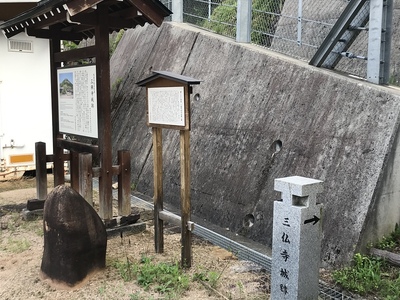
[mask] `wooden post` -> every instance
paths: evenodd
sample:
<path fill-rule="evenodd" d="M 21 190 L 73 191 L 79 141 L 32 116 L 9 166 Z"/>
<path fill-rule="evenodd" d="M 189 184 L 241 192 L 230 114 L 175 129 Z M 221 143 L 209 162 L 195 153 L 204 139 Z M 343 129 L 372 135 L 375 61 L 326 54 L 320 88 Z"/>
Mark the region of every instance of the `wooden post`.
<path fill-rule="evenodd" d="M 93 206 L 93 190 L 92 177 L 93 179 L 92 172 L 92 154 L 90 153 L 80 153 L 78 157 L 79 165 L 79 180 L 78 191 L 81 196 L 92 206 Z"/>
<path fill-rule="evenodd" d="M 162 148 L 162 129 L 160 128 L 152 127 L 153 137 L 153 143 L 154 165 L 154 213 L 155 247 L 155 253 L 163 253 L 164 249 L 163 220 L 160 219 L 159 212 L 163 210 L 163 171 Z"/>
<path fill-rule="evenodd" d="M 192 237 L 190 229 L 188 223 L 191 218 L 190 188 L 190 131 L 184 130 L 180 130 L 180 152 L 181 180 L 181 240 L 182 244 L 181 255 L 181 266 L 187 268 L 191 268 L 192 256 Z"/>
<path fill-rule="evenodd" d="M 100 166 L 99 189 L 99 214 L 102 219 L 107 220 L 112 219 L 112 164 L 111 129 L 111 115 L 110 92 L 110 75 L 109 52 L 109 29 L 108 4 L 107 2 L 102 5 L 97 5 L 97 20 L 95 28 L 96 66 L 98 117 L 98 134 L 99 156 Z"/>
<path fill-rule="evenodd" d="M 118 214 L 121 216 L 127 216 L 131 214 L 131 191 L 130 187 L 131 181 L 131 169 L 130 154 L 129 150 L 118 150 L 118 162 L 120 169 L 118 177 Z"/>
<path fill-rule="evenodd" d="M 45 200 L 47 196 L 47 179 L 46 156 L 46 144 L 43 142 L 36 142 L 35 145 L 35 152 L 36 174 L 36 189 L 37 199 L 40 200 Z"/>
<path fill-rule="evenodd" d="M 79 167 L 79 154 L 77 151 L 71 150 L 70 153 L 70 180 L 71 186 L 75 191 L 79 192 Z"/>
<path fill-rule="evenodd" d="M 52 115 L 53 157 L 54 157 L 53 162 L 54 166 L 53 170 L 54 180 L 54 187 L 65 183 L 64 171 L 63 149 L 57 146 L 57 138 L 61 138 L 62 136 L 59 132 L 58 102 L 58 87 L 57 68 L 61 66 L 61 63 L 55 61 L 55 54 L 61 52 L 61 40 L 58 35 L 58 30 L 59 25 L 54 25 L 49 28 L 54 29 L 54 33 L 52 39 L 50 39 L 50 65 L 51 83 Z"/>

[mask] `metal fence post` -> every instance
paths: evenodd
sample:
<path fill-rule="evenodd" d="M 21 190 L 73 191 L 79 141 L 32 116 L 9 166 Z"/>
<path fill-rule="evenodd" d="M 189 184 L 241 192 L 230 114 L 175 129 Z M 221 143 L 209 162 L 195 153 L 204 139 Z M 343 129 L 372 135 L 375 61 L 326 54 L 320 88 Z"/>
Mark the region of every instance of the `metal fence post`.
<path fill-rule="evenodd" d="M 173 14 L 172 15 L 171 20 L 174 22 L 178 22 L 182 23 L 183 21 L 183 0 L 172 0 L 172 6 L 171 4 Z"/>
<path fill-rule="evenodd" d="M 390 59 L 392 23 L 393 0 L 389 0 L 385 2 L 378 0 L 371 0 L 370 3 L 369 31 L 368 36 L 368 51 L 367 74 L 367 81 L 377 84 L 388 84 L 389 79 Z"/>
<path fill-rule="evenodd" d="M 302 18 L 303 6 L 303 2 L 302 0 L 298 0 L 298 15 L 297 19 L 298 23 L 297 24 L 297 43 L 300 47 L 302 44 Z"/>
<path fill-rule="evenodd" d="M 236 37 L 236 41 L 242 43 L 250 43 L 251 41 L 251 31 L 252 9 L 252 1 L 250 0 L 238 0 L 237 5 L 237 20 Z"/>

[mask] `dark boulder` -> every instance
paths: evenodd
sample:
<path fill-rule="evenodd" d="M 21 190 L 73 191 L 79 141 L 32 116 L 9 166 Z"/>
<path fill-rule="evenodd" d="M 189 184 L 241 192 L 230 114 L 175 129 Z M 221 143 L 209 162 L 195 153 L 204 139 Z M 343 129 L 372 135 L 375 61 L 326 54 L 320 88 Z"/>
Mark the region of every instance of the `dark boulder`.
<path fill-rule="evenodd" d="M 106 228 L 96 211 L 85 200 L 85 199 L 74 190 L 68 186 L 60 185 L 55 188 L 47 197 L 45 202 L 43 222 L 44 226 L 44 250 L 41 267 L 42 275 L 43 279 L 50 279 L 52 283 L 60 287 L 75 287 L 86 280 L 96 271 L 105 267 L 105 263 L 107 240 Z"/>

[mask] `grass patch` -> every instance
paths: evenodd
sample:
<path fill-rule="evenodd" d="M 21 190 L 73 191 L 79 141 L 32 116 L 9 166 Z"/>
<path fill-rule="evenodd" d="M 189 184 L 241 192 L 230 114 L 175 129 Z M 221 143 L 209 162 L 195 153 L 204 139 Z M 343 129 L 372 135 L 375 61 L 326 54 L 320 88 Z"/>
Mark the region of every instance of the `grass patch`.
<path fill-rule="evenodd" d="M 217 286 L 219 279 L 222 274 L 214 271 L 206 271 L 208 272 L 203 271 L 202 272 L 196 273 L 194 274 L 193 279 L 194 281 L 205 282 L 209 284 L 213 289 L 217 288 Z"/>
<path fill-rule="evenodd" d="M 383 260 L 363 255 L 356 253 L 353 260 L 354 265 L 352 267 L 348 267 L 333 272 L 333 278 L 337 283 L 347 290 L 363 295 L 371 294 L 376 296 L 380 299 L 384 299 L 388 300 L 395 299 L 400 299 L 400 273 L 398 269 L 389 265 Z"/>
<path fill-rule="evenodd" d="M 118 271 L 124 281 L 129 281 L 136 280 L 138 284 L 146 290 L 151 290 L 159 293 L 170 299 L 174 299 L 183 293 L 188 288 L 190 279 L 189 276 L 184 273 L 177 263 L 160 263 L 154 264 L 150 257 L 143 257 L 138 263 L 132 263 L 128 258 L 124 261 L 115 261 L 113 265 Z M 139 295 L 135 294 L 130 296 L 134 299 Z"/>
<path fill-rule="evenodd" d="M 378 242 L 375 247 L 379 249 L 390 251 L 396 250 L 400 248 L 400 229 L 397 223 L 394 230 L 388 237 L 383 237 L 381 241 Z"/>
<path fill-rule="evenodd" d="M 31 246 L 29 241 L 26 239 L 25 238 L 21 239 L 17 239 L 10 237 L 7 240 L 6 244 L 1 247 L 3 249 L 1 250 L 7 251 L 13 253 L 21 253 L 29 249 L 30 245 Z"/>
<path fill-rule="evenodd" d="M 345 289 L 363 295 L 369 294 L 385 300 L 400 299 L 400 269 L 390 265 L 383 259 L 357 253 L 353 258 L 353 263 L 351 267 L 346 267 L 342 269 L 334 271 L 332 274 L 334 280 Z M 399 250 L 400 242 L 400 231 L 398 226 L 396 225 L 395 230 L 387 237 L 381 238 L 383 239 L 374 246 L 377 248 L 389 251 Z"/>

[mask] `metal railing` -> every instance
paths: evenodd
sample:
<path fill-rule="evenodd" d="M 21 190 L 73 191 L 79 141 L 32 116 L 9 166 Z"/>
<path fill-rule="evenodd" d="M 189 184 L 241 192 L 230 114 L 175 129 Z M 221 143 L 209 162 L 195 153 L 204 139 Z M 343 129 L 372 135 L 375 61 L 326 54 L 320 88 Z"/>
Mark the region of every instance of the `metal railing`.
<path fill-rule="evenodd" d="M 314 55 L 348 4 L 351 0 L 321 0 L 317 1 L 295 0 L 165 0 L 161 2 L 171 7 L 183 6 L 181 21 L 186 22 L 213 32 L 241 41 L 249 42 L 308 62 Z M 346 52 L 352 55 L 343 58 L 335 67 L 335 69 L 363 78 L 367 76 L 367 62 L 364 58 L 368 56 L 368 31 L 364 30 L 358 36 L 355 41 Z M 391 72 L 394 76 L 390 83 L 399 85 L 400 75 L 395 72 L 400 66 L 400 62 L 392 65 Z M 249 5 L 250 11 L 242 10 L 243 5 Z M 237 36 L 247 32 L 249 37 Z M 248 17 L 248 22 L 242 21 Z M 174 12 L 172 20 L 176 17 Z M 392 52 L 397 51 L 392 47 Z M 243 26 L 248 27 L 243 30 Z"/>

